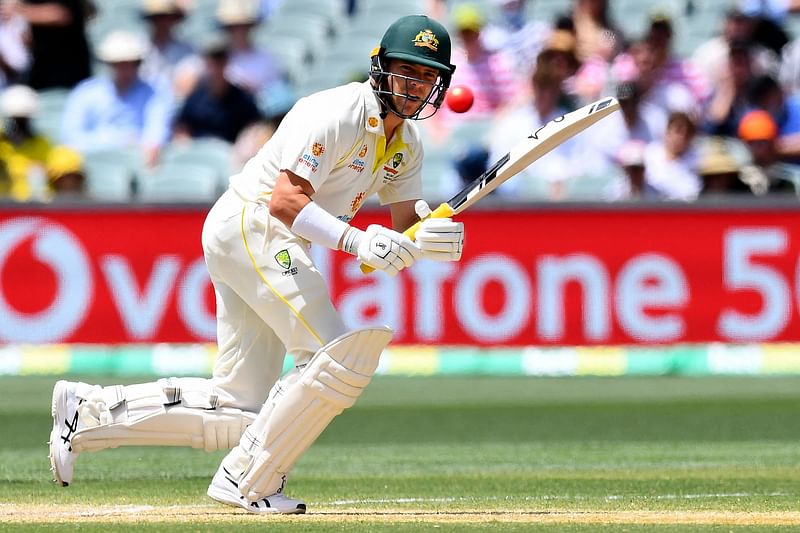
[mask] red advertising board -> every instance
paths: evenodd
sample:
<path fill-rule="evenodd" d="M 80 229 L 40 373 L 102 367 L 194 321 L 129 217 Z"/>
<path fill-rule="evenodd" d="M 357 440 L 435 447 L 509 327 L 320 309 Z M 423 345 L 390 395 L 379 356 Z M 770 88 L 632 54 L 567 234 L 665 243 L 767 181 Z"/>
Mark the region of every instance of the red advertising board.
<path fill-rule="evenodd" d="M 383 322 L 396 328 L 395 342 L 458 345 L 565 345 L 658 344 L 680 342 L 763 342 L 800 340 L 800 209 L 674 208 L 624 209 L 609 207 L 572 207 L 466 212 L 462 218 L 467 228 L 465 253 L 460 264 L 421 262 L 399 276 L 361 275 L 353 258 L 330 250 L 315 250 L 317 263 L 328 279 L 333 300 L 351 327 Z M 85 211 L 52 209 L 8 210 L 0 213 L 0 343 L 41 343 L 194 342 L 214 339 L 214 298 L 202 258 L 200 234 L 206 210 L 104 209 Z M 381 213 L 361 213 L 357 225 L 387 221 Z"/>

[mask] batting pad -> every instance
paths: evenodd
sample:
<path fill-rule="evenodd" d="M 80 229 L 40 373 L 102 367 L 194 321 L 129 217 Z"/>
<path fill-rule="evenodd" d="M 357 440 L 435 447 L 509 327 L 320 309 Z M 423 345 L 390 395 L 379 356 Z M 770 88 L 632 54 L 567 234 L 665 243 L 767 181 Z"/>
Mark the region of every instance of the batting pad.
<path fill-rule="evenodd" d="M 187 446 L 213 451 L 231 448 L 237 444 L 244 430 L 255 418 L 256 414 L 233 408 L 217 406 L 217 396 L 213 394 L 210 381 L 202 378 L 167 378 L 157 382 L 125 386 L 95 387 L 86 394 L 78 408 L 80 425 L 71 442 L 74 452 L 91 451 L 122 446 L 150 445 L 157 446 Z"/>
<path fill-rule="evenodd" d="M 251 501 L 279 492 L 285 477 L 299 458 L 313 443 L 334 418 L 345 409 L 352 406 L 368 384 L 376 370 L 381 353 L 391 340 L 392 330 L 388 328 L 373 328 L 351 332 L 336 339 L 319 350 L 311 359 L 296 382 L 292 384 L 271 410 L 265 412 L 268 416 L 263 432 L 254 439 L 249 435 L 243 436 L 240 447 L 253 455 L 239 480 L 239 489 L 242 495 Z"/>

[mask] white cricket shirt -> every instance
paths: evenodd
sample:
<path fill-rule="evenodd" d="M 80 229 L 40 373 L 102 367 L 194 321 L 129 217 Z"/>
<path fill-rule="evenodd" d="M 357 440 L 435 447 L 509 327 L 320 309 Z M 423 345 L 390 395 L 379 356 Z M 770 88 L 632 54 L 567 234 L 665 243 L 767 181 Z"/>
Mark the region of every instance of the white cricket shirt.
<path fill-rule="evenodd" d="M 242 198 L 254 201 L 271 193 L 281 170 L 288 170 L 309 181 L 315 191 L 312 198 L 320 207 L 347 223 L 353 218 L 367 197 L 377 192 L 381 205 L 421 198 L 421 168 L 423 151 L 417 126 L 407 119 L 397 128 L 389 145 L 387 146 L 378 102 L 368 82 L 352 83 L 313 94 L 299 100 L 282 121 L 274 135 L 244 167 L 242 172 L 231 177 L 230 184 Z"/>

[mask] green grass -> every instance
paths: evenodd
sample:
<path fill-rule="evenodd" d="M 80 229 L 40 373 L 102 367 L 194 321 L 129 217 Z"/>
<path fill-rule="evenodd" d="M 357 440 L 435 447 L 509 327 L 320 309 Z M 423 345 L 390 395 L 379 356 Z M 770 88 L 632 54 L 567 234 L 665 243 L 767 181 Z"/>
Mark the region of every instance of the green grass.
<path fill-rule="evenodd" d="M 209 516 L 199 510 L 217 507 L 205 497 L 205 489 L 223 454 L 173 448 L 126 448 L 80 455 L 73 485 L 65 490 L 50 482 L 45 444 L 50 428 L 49 404 L 53 378 L 0 378 L 0 528 L 8 531 L 73 528 L 78 524 L 47 517 L 47 508 L 101 506 L 198 507 L 197 519 L 189 524 L 168 519 L 154 523 L 125 523 L 125 529 L 212 531 L 269 527 L 271 531 L 597 531 L 792 531 L 800 526 L 800 378 L 381 378 L 376 378 L 355 407 L 339 416 L 297 465 L 286 491 L 310 504 L 308 516 L 274 520 L 234 512 Z M 42 515 L 22 521 L 2 512 L 11 504 L 42 510 Z M 80 522 L 81 531 L 108 530 L 109 524 L 85 516 Z M 663 513 L 654 525 L 643 518 L 649 512 Z M 484 522 L 474 525 L 465 517 L 477 513 Z M 719 513 L 717 518 L 698 519 L 699 513 Z M 760 523 L 755 513 L 768 513 L 768 523 Z M 774 525 L 779 517 L 792 525 Z"/>

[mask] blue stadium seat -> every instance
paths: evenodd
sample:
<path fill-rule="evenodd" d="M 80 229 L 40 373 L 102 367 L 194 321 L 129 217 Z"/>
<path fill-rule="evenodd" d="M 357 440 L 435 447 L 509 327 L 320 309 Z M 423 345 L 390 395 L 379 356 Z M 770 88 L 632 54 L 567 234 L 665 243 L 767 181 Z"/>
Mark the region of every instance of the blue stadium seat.
<path fill-rule="evenodd" d="M 228 179 L 233 172 L 233 156 L 231 144 L 221 139 L 209 138 L 193 139 L 190 143 L 173 143 L 164 148 L 161 155 L 162 164 L 181 164 L 200 165 L 213 171 L 220 189 L 227 187 Z"/>
<path fill-rule="evenodd" d="M 132 194 L 133 175 L 126 166 L 106 161 L 100 161 L 86 160 L 84 166 L 87 180 L 86 184 L 88 195 L 94 200 L 110 202 L 130 202 Z"/>
<path fill-rule="evenodd" d="M 144 202 L 213 202 L 219 195 L 219 185 L 217 177 L 217 172 L 213 169 L 199 164 L 183 163 L 164 163 L 155 168 L 151 173 L 140 180 L 138 198 Z"/>

